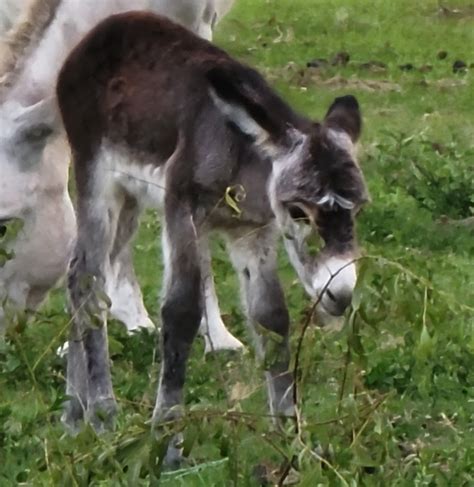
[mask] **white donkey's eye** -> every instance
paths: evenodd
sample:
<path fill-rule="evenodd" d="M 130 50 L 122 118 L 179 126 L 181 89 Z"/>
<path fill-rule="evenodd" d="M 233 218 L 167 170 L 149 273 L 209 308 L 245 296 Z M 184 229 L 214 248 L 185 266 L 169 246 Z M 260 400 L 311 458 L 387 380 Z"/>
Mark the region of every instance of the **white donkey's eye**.
<path fill-rule="evenodd" d="M 45 124 L 41 124 L 33 127 L 24 132 L 23 136 L 26 141 L 34 142 L 42 140 L 48 136 L 53 132 L 52 128 Z"/>

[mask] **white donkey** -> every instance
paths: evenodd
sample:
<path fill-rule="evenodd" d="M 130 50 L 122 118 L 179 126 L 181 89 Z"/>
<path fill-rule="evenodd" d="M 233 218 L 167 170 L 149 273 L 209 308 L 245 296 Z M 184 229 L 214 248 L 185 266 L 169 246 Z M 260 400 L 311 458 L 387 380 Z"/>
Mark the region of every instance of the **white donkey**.
<path fill-rule="evenodd" d="M 54 88 L 59 69 L 67 55 L 84 34 L 104 18 L 112 14 L 133 9 L 151 10 L 168 15 L 207 39 L 211 38 L 214 25 L 229 9 L 234 0 L 72 0 L 32 0 L 21 21 L 11 32 L 9 40 L 0 51 L 0 225 L 8 233 L 8 222 L 15 219 L 22 220 L 23 228 L 12 247 L 15 256 L 0 268 L 0 303 L 9 302 L 14 310 L 36 309 L 50 290 L 65 273 L 76 234 L 75 213 L 67 190 L 69 157 L 54 99 Z M 132 330 L 153 325 L 144 306 L 142 297 L 131 263 L 131 254 L 126 250 L 108 271 L 107 291 L 112 303 L 111 314 Z M 242 344 L 225 327 L 221 318 L 211 276 L 206 289 L 208 300 L 207 319 L 203 320 L 202 332 L 206 340 L 206 351 L 241 348 Z M 6 320 L 0 304 L 0 330 Z"/>

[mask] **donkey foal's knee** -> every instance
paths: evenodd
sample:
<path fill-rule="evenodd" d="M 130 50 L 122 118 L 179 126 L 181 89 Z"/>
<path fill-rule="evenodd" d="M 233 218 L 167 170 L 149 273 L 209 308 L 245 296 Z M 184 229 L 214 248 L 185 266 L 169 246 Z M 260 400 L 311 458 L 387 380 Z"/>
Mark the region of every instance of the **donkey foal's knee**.
<path fill-rule="evenodd" d="M 288 336 L 289 330 L 289 317 L 287 309 L 284 307 L 280 307 L 270 306 L 272 305 L 263 303 L 256 308 L 252 314 L 253 320 L 265 329 L 277 334 L 282 337 Z"/>
<path fill-rule="evenodd" d="M 166 346 L 166 339 L 172 335 L 172 339 L 185 342 L 188 342 L 193 340 L 198 330 L 202 315 L 202 306 L 200 296 L 193 293 L 178 293 L 172 297 L 166 298 L 161 310 L 161 314 L 163 326 L 163 334 L 164 346 Z"/>

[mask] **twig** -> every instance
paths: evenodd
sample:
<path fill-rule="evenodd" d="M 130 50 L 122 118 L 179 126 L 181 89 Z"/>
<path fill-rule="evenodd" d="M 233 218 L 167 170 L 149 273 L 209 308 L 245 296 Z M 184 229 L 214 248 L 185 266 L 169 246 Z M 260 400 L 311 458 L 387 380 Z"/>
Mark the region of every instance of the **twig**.
<path fill-rule="evenodd" d="M 467 227 L 474 226 L 474 216 L 473 216 L 462 219 L 452 219 L 445 217 L 441 218 L 438 223 L 452 225 L 458 227 Z"/>
<path fill-rule="evenodd" d="M 364 422 L 361 427 L 356 434 L 353 439 L 350 446 L 352 448 L 367 426 L 372 415 L 388 398 L 390 394 L 386 394 L 385 396 L 381 398 L 376 402 L 374 406 L 372 406 L 366 417 Z"/>
<path fill-rule="evenodd" d="M 332 471 L 339 479 L 345 487 L 349 487 L 349 483 L 345 479 L 331 463 L 312 449 L 307 446 L 302 440 L 298 434 L 298 438 L 304 451 L 308 451 L 317 461 L 322 463 Z"/>
<path fill-rule="evenodd" d="M 283 469 L 278 481 L 277 484 L 278 487 L 282 487 L 289 474 L 291 471 L 292 465 L 295 459 L 294 455 L 291 460 L 286 462 Z"/>
<path fill-rule="evenodd" d="M 472 312 L 474 312 L 474 307 L 468 305 L 460 302 L 452 295 L 444 291 L 439 290 L 433 283 L 424 277 L 419 275 L 415 273 L 398 262 L 386 258 L 378 255 L 369 255 L 362 256 L 360 260 L 364 259 L 368 259 L 378 261 L 396 268 L 403 273 L 408 276 L 416 280 L 426 287 L 431 291 L 435 292 L 446 299 L 449 299 L 462 309 Z"/>
<path fill-rule="evenodd" d="M 346 352 L 345 359 L 343 376 L 339 394 L 338 403 L 338 414 L 340 411 L 346 384 L 348 368 L 350 363 L 351 355 L 351 346 L 349 341 L 348 343 L 347 350 Z"/>
<path fill-rule="evenodd" d="M 300 369 L 299 365 L 302 348 L 303 339 L 309 326 L 310 325 L 317 307 L 321 301 L 322 297 L 332 281 L 340 272 L 348 266 L 353 264 L 359 259 L 353 259 L 335 272 L 330 277 L 319 293 L 317 298 L 310 310 L 302 328 L 298 341 L 295 356 L 295 363 L 293 371 L 294 379 L 293 397 L 295 405 L 299 405 L 298 374 Z"/>

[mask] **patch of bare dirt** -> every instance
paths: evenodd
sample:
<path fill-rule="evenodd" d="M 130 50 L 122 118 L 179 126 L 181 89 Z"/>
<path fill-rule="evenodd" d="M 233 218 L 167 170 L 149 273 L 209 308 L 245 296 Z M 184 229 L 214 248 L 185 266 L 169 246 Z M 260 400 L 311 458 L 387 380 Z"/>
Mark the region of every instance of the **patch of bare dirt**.
<path fill-rule="evenodd" d="M 304 88 L 308 88 L 318 86 L 322 86 L 334 89 L 340 89 L 342 88 L 362 90 L 371 92 L 382 91 L 401 91 L 401 86 L 388 80 L 360 79 L 355 76 L 347 77 L 341 75 L 337 75 L 330 77 L 325 77 L 321 70 L 313 67 L 303 68 L 299 67 L 294 63 L 290 63 L 282 68 L 266 70 L 266 76 L 271 80 L 279 80 L 283 79 L 292 84 Z"/>
<path fill-rule="evenodd" d="M 338 74 L 334 76 L 328 76 L 324 63 L 319 64 L 319 60 L 315 60 L 302 67 L 293 62 L 289 63 L 283 67 L 277 68 L 272 68 L 265 70 L 265 77 L 271 81 L 284 81 L 292 85 L 305 89 L 321 86 L 336 90 L 341 89 L 352 89 L 373 92 L 400 92 L 402 89 L 401 85 L 390 80 L 384 79 L 372 79 L 360 78 L 355 75 L 345 76 Z M 414 83 L 427 88 L 433 88 L 442 91 L 446 91 L 460 88 L 467 85 L 467 79 L 460 77 L 452 77 L 433 80 L 422 79 L 413 81 Z M 378 64 L 373 65 L 363 66 L 364 70 L 373 71 L 378 74 L 383 71 L 383 66 L 380 66 L 381 71 L 378 70 Z M 416 70 L 425 73 L 431 71 L 432 65 L 425 65 Z"/>
<path fill-rule="evenodd" d="M 323 80 L 319 80 L 319 85 L 326 86 L 336 89 L 343 88 L 359 89 L 371 92 L 382 91 L 394 91 L 398 92 L 402 90 L 399 84 L 386 80 L 380 80 L 360 79 L 353 77 L 347 78 L 337 75 L 331 78 Z"/>
<path fill-rule="evenodd" d="M 439 17 L 446 18 L 460 19 L 473 18 L 474 16 L 474 4 L 459 7 L 440 5 L 437 14 Z"/>
<path fill-rule="evenodd" d="M 432 86 L 442 91 L 446 91 L 451 89 L 455 89 L 467 85 L 467 79 L 448 78 L 444 78 L 432 81 L 426 81 L 426 85 L 429 87 Z"/>
<path fill-rule="evenodd" d="M 386 72 L 388 68 L 386 63 L 379 61 L 375 60 L 371 60 L 371 61 L 360 63 L 358 66 L 360 69 L 369 71 L 375 73 L 381 73 Z"/>

